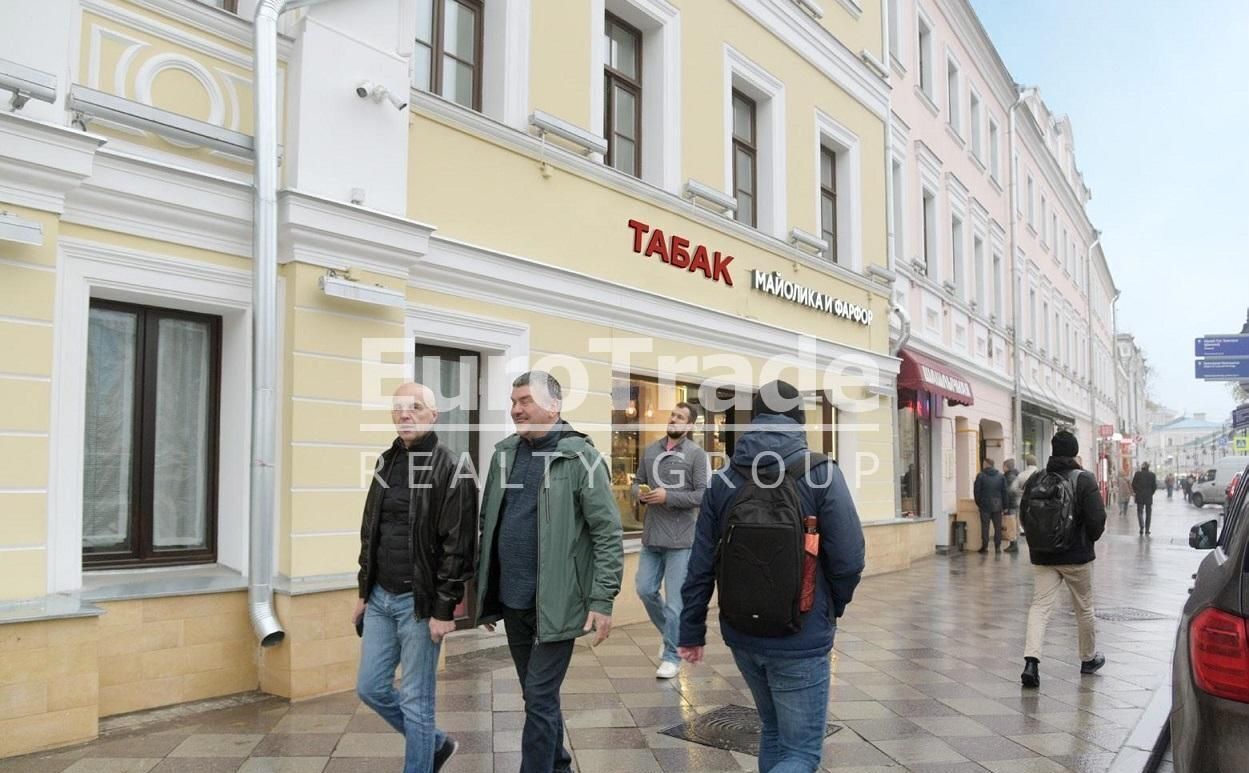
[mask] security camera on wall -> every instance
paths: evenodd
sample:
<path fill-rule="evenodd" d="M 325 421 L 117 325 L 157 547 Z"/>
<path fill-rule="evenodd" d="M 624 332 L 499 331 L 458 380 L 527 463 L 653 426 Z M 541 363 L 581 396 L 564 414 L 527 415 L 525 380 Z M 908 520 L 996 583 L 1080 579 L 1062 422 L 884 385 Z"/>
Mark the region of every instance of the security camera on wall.
<path fill-rule="evenodd" d="M 359 83 L 355 88 L 355 92 L 358 97 L 364 99 L 368 98 L 379 104 L 384 98 L 397 110 L 401 111 L 407 108 L 407 102 L 403 101 L 391 94 L 385 86 L 366 80 Z"/>

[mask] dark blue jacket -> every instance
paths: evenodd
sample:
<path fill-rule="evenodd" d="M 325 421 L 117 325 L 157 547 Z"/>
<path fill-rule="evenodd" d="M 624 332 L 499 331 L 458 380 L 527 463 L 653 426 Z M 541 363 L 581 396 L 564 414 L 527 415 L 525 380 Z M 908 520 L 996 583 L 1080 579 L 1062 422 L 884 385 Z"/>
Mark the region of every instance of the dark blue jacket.
<path fill-rule="evenodd" d="M 721 634 L 731 648 L 775 656 L 800 658 L 822 655 L 832 649 L 837 619 L 851 600 L 864 568 L 864 541 L 862 528 L 843 475 L 834 463 L 826 463 L 813 468 L 798 486 L 804 513 L 817 513 L 819 527 L 821 572 L 817 573 L 817 591 L 813 608 L 804 617 L 801 631 L 786 637 L 755 637 L 739 633 L 721 620 Z M 731 465 L 713 473 L 711 484 L 703 499 L 682 594 L 684 606 L 681 617 L 679 643 L 683 646 L 705 645 L 707 607 L 714 589 L 717 546 L 724 530 L 726 516 L 744 479 Z M 800 461 L 807 447 L 805 433 L 795 421 L 784 416 L 766 415 L 758 417 L 736 443 L 732 463 L 749 468 L 756 457 L 768 452 L 758 463 L 761 470 L 776 465 L 774 453 L 779 455 L 787 466 Z"/>
<path fill-rule="evenodd" d="M 974 500 L 980 511 L 987 513 L 994 513 L 1001 512 L 1009 507 L 1008 487 L 1006 479 L 996 468 L 989 467 L 978 474 L 974 482 Z"/>

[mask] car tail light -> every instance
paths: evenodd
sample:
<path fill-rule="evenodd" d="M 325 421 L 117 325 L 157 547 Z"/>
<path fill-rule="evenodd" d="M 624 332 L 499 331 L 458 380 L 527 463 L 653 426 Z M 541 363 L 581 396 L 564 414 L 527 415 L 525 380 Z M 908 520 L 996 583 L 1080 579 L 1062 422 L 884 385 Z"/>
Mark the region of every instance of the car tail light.
<path fill-rule="evenodd" d="M 1213 608 L 1206 608 L 1192 621 L 1190 629 L 1190 659 L 1195 682 L 1200 689 L 1215 696 L 1249 704 L 1249 629 L 1244 618 Z"/>

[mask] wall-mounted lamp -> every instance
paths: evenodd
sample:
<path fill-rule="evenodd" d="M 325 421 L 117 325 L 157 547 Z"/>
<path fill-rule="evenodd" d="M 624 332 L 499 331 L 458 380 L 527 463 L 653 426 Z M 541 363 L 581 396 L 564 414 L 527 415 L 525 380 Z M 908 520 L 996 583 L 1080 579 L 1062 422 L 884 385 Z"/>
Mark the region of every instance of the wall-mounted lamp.
<path fill-rule="evenodd" d="M 803 248 L 812 253 L 818 255 L 825 253 L 829 248 L 828 242 L 800 229 L 795 227 L 790 230 L 789 241 L 796 246 Z"/>
<path fill-rule="evenodd" d="M 20 110 L 32 98 L 49 103 L 56 102 L 56 79 L 54 75 L 0 58 L 0 88 L 13 92 L 9 104 L 14 111 Z"/>
<path fill-rule="evenodd" d="M 43 238 L 42 225 L 38 222 L 7 212 L 0 212 L 0 241 L 4 241 L 39 246 L 43 245 Z"/>
<path fill-rule="evenodd" d="M 323 293 L 328 296 L 370 304 L 398 308 L 406 307 L 406 297 L 402 291 L 389 289 L 380 285 L 372 285 L 350 280 L 332 273 L 320 277 L 320 286 Z"/>
<path fill-rule="evenodd" d="M 606 139 L 591 132 L 581 128 L 555 116 L 541 111 L 535 111 L 530 115 L 529 122 L 538 132 L 540 136 L 550 134 L 579 147 L 587 154 L 596 153 L 602 155 L 607 153 L 608 144 Z"/>

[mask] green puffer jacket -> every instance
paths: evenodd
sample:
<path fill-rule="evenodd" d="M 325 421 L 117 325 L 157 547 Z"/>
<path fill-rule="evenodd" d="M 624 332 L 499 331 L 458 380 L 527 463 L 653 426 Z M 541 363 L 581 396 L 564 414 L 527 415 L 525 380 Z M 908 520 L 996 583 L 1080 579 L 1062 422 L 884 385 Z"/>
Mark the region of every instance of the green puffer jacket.
<path fill-rule="evenodd" d="M 539 496 L 538 521 L 537 637 L 540 642 L 567 640 L 581 636 L 589 610 L 610 615 L 622 582 L 623 553 L 621 520 L 613 495 L 606 461 L 586 435 L 568 429 L 562 434 L 545 475 L 544 486 Z M 498 593 L 499 570 L 497 536 L 507 480 L 520 438 L 514 434 L 496 445 L 483 491 L 480 550 L 478 560 L 477 625 L 496 622 L 503 615 Z"/>

